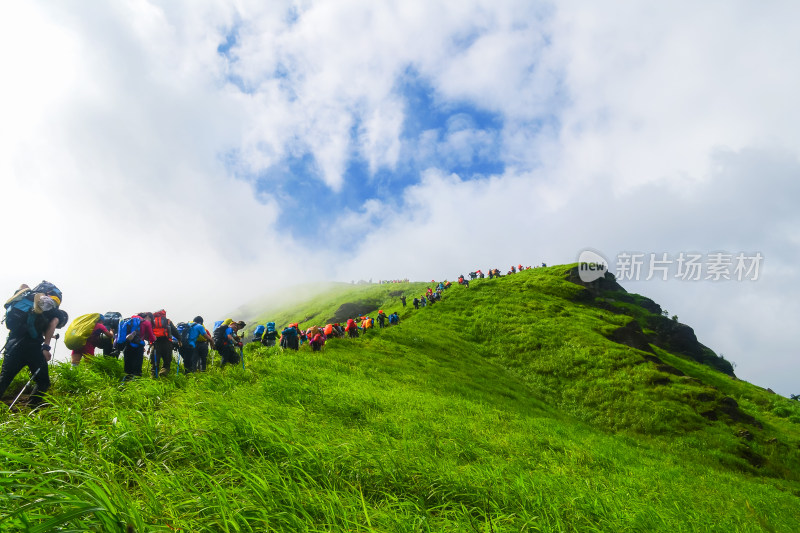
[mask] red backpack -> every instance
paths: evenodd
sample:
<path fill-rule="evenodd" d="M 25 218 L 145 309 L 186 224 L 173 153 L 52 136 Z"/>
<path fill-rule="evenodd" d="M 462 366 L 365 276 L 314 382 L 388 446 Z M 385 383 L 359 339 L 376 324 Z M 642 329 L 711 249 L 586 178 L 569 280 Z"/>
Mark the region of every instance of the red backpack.
<path fill-rule="evenodd" d="M 171 337 L 169 329 L 169 321 L 166 316 L 165 312 L 159 312 L 158 314 L 154 314 L 153 329 L 153 333 L 156 338 L 167 337 Z"/>

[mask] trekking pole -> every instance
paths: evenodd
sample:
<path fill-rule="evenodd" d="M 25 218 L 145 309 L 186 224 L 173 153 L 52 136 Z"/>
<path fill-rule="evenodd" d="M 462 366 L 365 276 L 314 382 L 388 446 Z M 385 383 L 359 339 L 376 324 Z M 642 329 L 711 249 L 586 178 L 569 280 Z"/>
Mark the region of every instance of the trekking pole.
<path fill-rule="evenodd" d="M 36 370 L 20 392 L 14 400 L 10 405 L 9 407 L 9 411 L 11 411 L 13 407 L 33 380 L 38 374 L 41 369 L 41 367 L 40 367 L 36 369 Z"/>
<path fill-rule="evenodd" d="M 181 360 L 179 351 L 176 354 L 176 376 L 179 375 L 180 365 Z"/>
<path fill-rule="evenodd" d="M 241 356 L 243 370 L 245 370 L 245 366 L 243 352 L 243 348 L 244 347 L 240 346 L 240 358 Z"/>
<path fill-rule="evenodd" d="M 49 363 L 51 367 L 55 361 L 55 351 L 57 347 L 57 342 L 60 337 L 60 333 L 56 333 L 53 337 L 55 340 L 52 350 L 51 355 L 51 359 Z"/>

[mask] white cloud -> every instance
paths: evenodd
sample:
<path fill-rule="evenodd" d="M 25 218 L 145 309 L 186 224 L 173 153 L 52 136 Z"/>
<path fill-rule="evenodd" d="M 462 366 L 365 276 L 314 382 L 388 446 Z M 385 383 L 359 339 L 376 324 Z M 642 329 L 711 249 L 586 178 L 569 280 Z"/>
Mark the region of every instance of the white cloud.
<path fill-rule="evenodd" d="M 21 35 L 38 36 L 32 56 L 26 55 L 26 62 L 47 58 L 39 66 L 71 74 L 54 80 L 29 75 L 30 64 L 11 61 L 11 78 L 36 90 L 26 91 L 4 84 L 0 97 L 4 109 L 21 110 L 10 114 L 4 132 L 29 131 L 28 135 L 5 135 L 0 165 L 4 172 L 1 209 L 8 220 L 19 221 L 19 231 L 9 232 L 4 246 L 13 251 L 6 260 L 0 281 L 7 289 L 46 278 L 63 286 L 66 308 L 81 313 L 115 307 L 127 313 L 163 305 L 187 316 L 220 312 L 239 304 L 244 299 L 238 288 L 246 277 L 248 290 L 262 290 L 272 281 L 263 272 L 299 270 L 303 257 L 292 242 L 283 242 L 273 229 L 279 208 L 272 201 L 256 202 L 251 185 L 228 176 L 219 156 L 240 143 L 238 122 L 247 119 L 240 96 L 220 88 L 213 60 L 196 54 L 196 46 L 209 48 L 202 35 L 182 35 L 159 8 L 141 2 L 118 6 L 93 7 L 85 18 L 57 13 L 44 16 L 33 12 L 14 18 L 18 33 L 5 34 L 15 41 Z M 21 46 L 3 46 L 3 62 Z M 34 119 L 27 110 L 43 110 Z"/>

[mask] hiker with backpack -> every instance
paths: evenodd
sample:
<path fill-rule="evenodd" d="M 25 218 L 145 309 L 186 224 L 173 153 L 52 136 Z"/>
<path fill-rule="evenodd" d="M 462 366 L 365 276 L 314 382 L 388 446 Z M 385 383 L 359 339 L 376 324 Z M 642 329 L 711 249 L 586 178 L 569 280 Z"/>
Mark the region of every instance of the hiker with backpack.
<path fill-rule="evenodd" d="M 205 370 L 205 362 L 201 363 L 201 357 L 197 347 L 199 337 L 205 337 L 207 331 L 203 324 L 203 320 L 202 316 L 196 316 L 189 324 L 183 323 L 179 326 L 181 346 L 179 352 L 184 360 L 185 373 L 189 373 L 201 370 Z"/>
<path fill-rule="evenodd" d="M 4 394 L 15 377 L 26 365 L 29 369 L 35 384 L 27 405 L 40 405 L 43 401 L 42 395 L 51 387 L 47 362 L 51 360 L 53 350 L 50 344 L 55 337 L 55 329 L 64 327 L 69 320 L 66 312 L 60 309 L 63 294 L 56 286 L 48 282 L 44 281 L 32 289 L 23 284 L 18 290 L 5 304 L 5 321 L 9 334 L 2 351 L 4 356 L 0 370 L 0 398 Z"/>
<path fill-rule="evenodd" d="M 290 349 L 295 350 L 299 350 L 299 337 L 298 324 L 294 323 L 287 326 L 281 333 L 281 347 Z"/>
<path fill-rule="evenodd" d="M 399 324 L 399 316 L 397 311 L 396 311 L 391 314 L 388 316 L 390 326 L 391 325 L 395 325 Z"/>
<path fill-rule="evenodd" d="M 315 330 L 308 334 L 309 344 L 312 350 L 316 352 L 321 350 L 324 346 L 326 339 L 326 337 L 323 332 L 318 328 Z"/>
<path fill-rule="evenodd" d="M 178 353 L 183 363 L 185 373 L 187 374 L 192 372 L 196 366 L 195 355 L 195 347 L 189 345 L 188 338 L 189 331 L 192 323 L 180 322 L 177 326 L 178 336 L 177 334 L 178 344 Z"/>
<path fill-rule="evenodd" d="M 250 342 L 261 342 L 261 339 L 263 335 L 266 330 L 266 326 L 262 324 L 263 325 L 258 325 L 254 331 L 253 336 L 253 337 Z"/>
<path fill-rule="evenodd" d="M 136 377 L 141 377 L 144 358 L 145 343 L 154 343 L 156 339 L 153 332 L 150 312 L 142 312 L 121 321 L 116 340 L 116 348 L 121 350 L 123 354 L 123 363 L 125 375 L 123 381 L 127 381 Z"/>
<path fill-rule="evenodd" d="M 345 330 L 348 334 L 350 338 L 358 338 L 358 328 L 355 320 L 351 318 L 347 320 Z"/>
<path fill-rule="evenodd" d="M 213 336 L 213 343 L 221 357 L 221 364 L 223 367 L 227 364 L 237 364 L 240 360 L 240 355 L 236 352 L 237 348 L 242 348 L 243 344 L 237 334 L 237 332 L 245 327 L 245 323 L 242 321 L 237 322 L 231 321 L 226 326 L 225 322 L 216 327 Z"/>
<path fill-rule="evenodd" d="M 194 322 L 198 322 L 197 318 L 201 319 L 199 322 L 203 327 L 204 332 L 198 336 L 195 342 L 195 364 L 197 371 L 206 371 L 207 367 L 208 357 L 211 343 L 213 343 L 213 336 L 204 325 L 202 321 L 202 317 L 196 317 Z"/>
<path fill-rule="evenodd" d="M 345 330 L 338 322 L 333 324 L 333 335 L 338 338 L 344 338 L 345 336 Z"/>
<path fill-rule="evenodd" d="M 382 328 L 381 329 L 386 327 L 385 323 L 386 317 L 383 310 L 379 310 L 377 317 L 378 318 L 379 328 Z"/>
<path fill-rule="evenodd" d="M 400 297 L 401 302 L 403 307 L 406 307 L 407 303 L 406 302 L 406 296 L 404 295 Z"/>
<path fill-rule="evenodd" d="M 271 347 L 275 346 L 278 335 L 276 329 L 275 322 L 268 322 L 260 340 L 262 345 L 267 347 Z"/>
<path fill-rule="evenodd" d="M 179 346 L 181 345 L 180 340 L 179 331 L 170 319 L 167 318 L 165 309 L 162 309 L 153 313 L 153 333 L 156 339 L 154 343 L 149 347 L 148 352 L 151 358 L 151 369 L 153 378 L 169 373 L 172 360 L 173 350 L 172 338 L 175 337 L 179 339 Z"/>
<path fill-rule="evenodd" d="M 77 367 L 84 356 L 92 357 L 98 344 L 101 342 L 101 338 L 109 339 L 113 337 L 112 332 L 108 330 L 104 324 L 103 317 L 100 313 L 91 313 L 93 314 L 84 315 L 74 320 L 67 329 L 65 336 L 64 344 L 67 348 L 72 350 L 71 355 L 71 363 L 73 367 Z"/>
<path fill-rule="evenodd" d="M 373 327 L 374 323 L 372 318 L 368 316 L 365 316 L 361 317 L 361 324 L 360 326 L 362 330 L 362 334 L 366 334 L 367 331 Z"/>
<path fill-rule="evenodd" d="M 110 336 L 100 335 L 95 344 L 95 347 L 103 350 L 103 355 L 106 356 L 118 358 L 120 353 L 114 349 L 114 342 L 119 325 L 120 320 L 122 317 L 121 313 L 117 312 L 107 312 L 102 317 L 103 325 L 109 330 Z"/>
<path fill-rule="evenodd" d="M 420 303 L 420 299 L 416 297 L 412 300 L 412 303 L 415 309 L 419 309 Z"/>
<path fill-rule="evenodd" d="M 308 336 L 305 330 L 300 330 L 299 328 L 299 324 L 295 324 L 295 328 L 296 328 L 298 332 L 299 346 L 302 347 L 305 342 L 309 340 Z"/>

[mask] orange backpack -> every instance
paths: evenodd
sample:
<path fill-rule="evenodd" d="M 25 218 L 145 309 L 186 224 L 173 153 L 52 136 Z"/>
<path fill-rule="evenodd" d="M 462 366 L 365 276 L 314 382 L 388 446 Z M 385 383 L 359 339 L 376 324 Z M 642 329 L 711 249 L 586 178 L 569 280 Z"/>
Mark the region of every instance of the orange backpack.
<path fill-rule="evenodd" d="M 170 337 L 169 325 L 169 321 L 165 314 L 160 314 L 154 315 L 153 328 L 153 333 L 156 338 L 166 337 Z"/>

